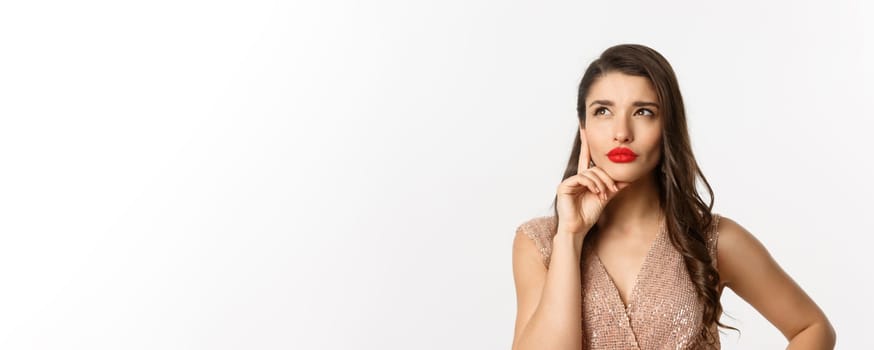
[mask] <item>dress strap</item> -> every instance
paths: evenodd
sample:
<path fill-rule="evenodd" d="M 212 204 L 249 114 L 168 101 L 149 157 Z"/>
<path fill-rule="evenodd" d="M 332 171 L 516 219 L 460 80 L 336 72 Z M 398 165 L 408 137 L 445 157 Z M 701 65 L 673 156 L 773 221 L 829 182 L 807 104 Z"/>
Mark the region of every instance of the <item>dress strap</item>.
<path fill-rule="evenodd" d="M 708 251 L 711 257 L 713 266 L 716 267 L 717 265 L 717 256 L 718 234 L 718 225 L 721 215 L 717 213 L 712 213 L 713 220 L 710 228 L 707 233 L 707 245 Z"/>

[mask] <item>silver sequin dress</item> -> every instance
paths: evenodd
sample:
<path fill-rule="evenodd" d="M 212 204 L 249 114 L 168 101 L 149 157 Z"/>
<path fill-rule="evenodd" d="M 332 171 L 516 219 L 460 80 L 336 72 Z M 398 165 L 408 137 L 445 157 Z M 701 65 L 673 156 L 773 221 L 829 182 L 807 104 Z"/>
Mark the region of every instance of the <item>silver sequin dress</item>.
<path fill-rule="evenodd" d="M 701 327 L 702 308 L 680 253 L 674 248 L 662 225 L 660 231 L 649 250 L 641 268 L 627 305 L 622 302 L 617 288 L 597 256 L 589 246 L 584 245 L 581 260 L 583 343 L 586 349 L 698 349 L 702 347 L 693 343 Z M 556 222 L 555 216 L 542 216 L 525 221 L 518 228 L 535 242 L 542 255 L 544 264 L 548 267 L 552 250 L 552 238 Z M 713 226 L 707 234 L 707 246 L 715 267 L 719 214 L 714 214 Z M 714 325 L 710 330 L 718 341 L 718 334 Z"/>

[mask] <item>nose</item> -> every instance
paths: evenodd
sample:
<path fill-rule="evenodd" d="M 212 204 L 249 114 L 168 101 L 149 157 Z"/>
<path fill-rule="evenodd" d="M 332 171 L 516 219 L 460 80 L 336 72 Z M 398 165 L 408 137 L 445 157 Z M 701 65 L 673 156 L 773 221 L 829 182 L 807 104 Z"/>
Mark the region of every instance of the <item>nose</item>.
<path fill-rule="evenodd" d="M 631 131 L 629 127 L 628 122 L 621 118 L 617 118 L 617 120 L 614 124 L 614 140 L 618 143 L 629 143 L 633 140 L 631 136 Z"/>

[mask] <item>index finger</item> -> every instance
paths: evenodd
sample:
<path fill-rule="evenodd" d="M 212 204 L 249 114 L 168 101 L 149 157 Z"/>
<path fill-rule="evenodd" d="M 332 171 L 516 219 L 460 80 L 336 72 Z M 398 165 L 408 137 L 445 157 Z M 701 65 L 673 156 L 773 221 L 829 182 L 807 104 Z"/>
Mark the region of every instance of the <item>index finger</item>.
<path fill-rule="evenodd" d="M 577 174 L 581 173 L 589 167 L 590 155 L 587 141 L 584 130 L 580 124 L 579 130 L 581 143 L 579 158 L 578 163 L 578 169 Z"/>

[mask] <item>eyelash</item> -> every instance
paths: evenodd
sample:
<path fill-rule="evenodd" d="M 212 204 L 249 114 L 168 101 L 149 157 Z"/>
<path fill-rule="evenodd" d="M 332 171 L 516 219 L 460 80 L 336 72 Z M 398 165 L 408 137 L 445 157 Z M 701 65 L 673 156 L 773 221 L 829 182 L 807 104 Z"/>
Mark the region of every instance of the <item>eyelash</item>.
<path fill-rule="evenodd" d="M 597 116 L 601 114 L 598 113 L 602 110 L 606 110 L 606 108 L 604 107 L 600 107 L 594 110 L 593 116 Z M 646 111 L 650 113 L 651 114 L 647 116 L 649 117 L 653 117 L 656 115 L 655 114 L 652 110 L 644 108 L 639 110 L 638 111 L 638 112 L 642 111 Z"/>

